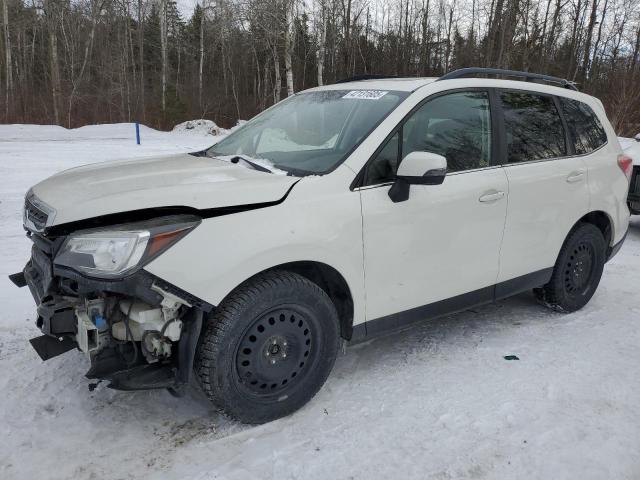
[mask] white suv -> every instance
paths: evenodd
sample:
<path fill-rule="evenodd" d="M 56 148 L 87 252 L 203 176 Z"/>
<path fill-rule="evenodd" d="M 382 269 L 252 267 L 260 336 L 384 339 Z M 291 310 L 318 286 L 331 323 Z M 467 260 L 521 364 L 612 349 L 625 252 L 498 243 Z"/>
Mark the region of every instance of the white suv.
<path fill-rule="evenodd" d="M 206 151 L 144 160 L 104 163 L 67 170 L 32 187 L 25 200 L 24 223 L 33 244 L 32 256 L 23 271 L 10 277 L 19 286 L 28 285 L 38 305 L 37 325 L 45 335 L 30 340 L 43 360 L 77 347 L 91 359 L 88 377 L 108 379 L 112 387 L 122 389 L 167 388 L 180 395 L 193 373 L 212 403 L 243 422 L 260 423 L 291 413 L 311 399 L 327 378 L 343 340 L 360 340 L 420 320 L 425 320 L 532 289 L 544 305 L 566 313 L 584 307 L 596 290 L 606 261 L 616 253 L 625 238 L 630 214 L 626 202 L 631 164 L 622 151 L 600 101 L 579 92 L 563 79 L 517 72 L 467 68 L 439 78 L 375 79 L 338 83 L 301 92 L 273 106 Z M 482 74 L 507 75 L 524 81 L 475 78 Z"/>

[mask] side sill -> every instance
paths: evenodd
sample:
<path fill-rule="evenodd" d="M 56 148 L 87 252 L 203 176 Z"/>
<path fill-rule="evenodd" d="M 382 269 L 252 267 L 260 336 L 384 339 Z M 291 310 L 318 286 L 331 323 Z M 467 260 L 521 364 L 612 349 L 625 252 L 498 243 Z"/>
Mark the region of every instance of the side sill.
<path fill-rule="evenodd" d="M 389 333 L 399 330 L 412 324 L 467 310 L 480 305 L 491 303 L 546 284 L 552 276 L 553 268 L 547 268 L 529 274 L 440 301 L 370 320 L 354 326 L 352 338 L 349 343 L 354 344 Z"/>
<path fill-rule="evenodd" d="M 550 281 L 553 273 L 553 267 L 544 269 L 496 284 L 495 289 L 494 300 L 500 300 L 534 288 L 541 287 Z"/>

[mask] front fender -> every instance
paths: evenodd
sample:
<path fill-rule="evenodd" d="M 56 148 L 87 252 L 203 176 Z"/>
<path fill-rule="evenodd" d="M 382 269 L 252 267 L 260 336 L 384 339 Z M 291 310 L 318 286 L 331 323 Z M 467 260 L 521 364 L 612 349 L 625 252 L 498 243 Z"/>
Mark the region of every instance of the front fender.
<path fill-rule="evenodd" d="M 343 276 L 352 294 L 354 306 L 354 325 L 364 321 L 364 285 L 361 214 L 359 193 L 344 189 L 334 192 L 313 191 L 321 182 L 310 182 L 311 186 L 298 185 L 284 203 L 270 207 L 207 219 L 192 232 L 162 255 L 146 266 L 146 270 L 180 288 L 216 306 L 240 283 L 260 272 L 285 263 L 307 261 L 323 263 L 332 267 Z"/>

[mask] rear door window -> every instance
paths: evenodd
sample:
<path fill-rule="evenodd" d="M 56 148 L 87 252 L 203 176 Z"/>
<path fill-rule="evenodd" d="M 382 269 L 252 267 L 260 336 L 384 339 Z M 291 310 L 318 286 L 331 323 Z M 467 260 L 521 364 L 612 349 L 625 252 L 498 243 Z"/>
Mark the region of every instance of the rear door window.
<path fill-rule="evenodd" d="M 579 155 L 591 153 L 599 148 L 607 142 L 607 137 L 603 127 L 598 118 L 590 107 L 586 104 L 579 101 L 561 97 L 560 101 L 565 118 L 574 146 L 575 153 Z"/>
<path fill-rule="evenodd" d="M 508 163 L 516 163 L 543 160 L 566 156 L 567 152 L 564 129 L 561 118 L 557 110 L 553 97 L 525 92 L 505 91 L 500 93 L 504 116 Z"/>

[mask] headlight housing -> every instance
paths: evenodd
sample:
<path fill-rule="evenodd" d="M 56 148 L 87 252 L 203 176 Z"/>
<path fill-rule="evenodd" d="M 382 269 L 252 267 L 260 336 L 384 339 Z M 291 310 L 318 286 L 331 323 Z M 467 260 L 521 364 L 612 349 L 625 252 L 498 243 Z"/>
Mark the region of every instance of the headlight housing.
<path fill-rule="evenodd" d="M 150 261 L 181 239 L 201 222 L 200 218 L 193 216 L 170 216 L 144 222 L 120 225 L 106 228 L 81 231 L 69 235 L 60 249 L 54 260 L 55 265 L 72 269 L 88 276 L 108 279 L 122 277 L 131 273 Z"/>

